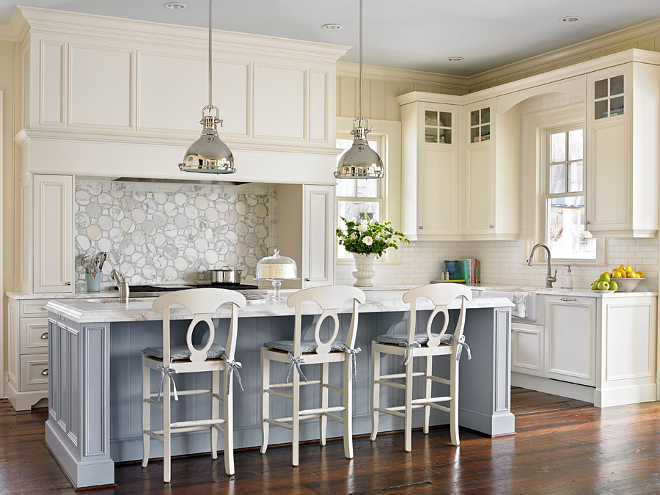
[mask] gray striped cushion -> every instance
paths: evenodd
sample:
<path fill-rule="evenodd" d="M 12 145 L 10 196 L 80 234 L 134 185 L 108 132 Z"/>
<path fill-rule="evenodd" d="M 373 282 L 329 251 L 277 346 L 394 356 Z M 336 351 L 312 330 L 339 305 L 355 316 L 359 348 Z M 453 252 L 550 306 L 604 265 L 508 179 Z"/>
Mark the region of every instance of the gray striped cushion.
<path fill-rule="evenodd" d="M 376 337 L 375 340 L 382 343 L 393 344 L 398 344 L 403 342 L 407 342 L 408 338 L 408 334 L 385 334 Z M 418 333 L 414 335 L 414 341 L 424 345 L 428 340 L 428 335 L 425 333 Z M 452 334 L 444 334 L 441 339 L 441 343 L 451 343 Z"/>
<path fill-rule="evenodd" d="M 265 343 L 263 346 L 272 349 L 279 350 L 289 352 L 294 352 L 294 342 L 290 340 L 286 341 L 276 341 Z M 301 353 L 311 353 L 316 351 L 317 346 L 316 342 L 311 342 L 305 341 L 301 343 Z M 331 344 L 331 350 L 343 350 L 343 342 L 336 341 Z"/>
<path fill-rule="evenodd" d="M 170 358 L 172 361 L 177 360 L 190 360 L 191 352 L 187 345 L 176 345 L 170 347 Z M 207 353 L 207 359 L 217 359 L 221 357 L 225 350 L 225 348 L 219 344 L 212 344 Z M 163 359 L 163 347 L 149 347 L 142 350 L 142 354 L 157 359 Z"/>

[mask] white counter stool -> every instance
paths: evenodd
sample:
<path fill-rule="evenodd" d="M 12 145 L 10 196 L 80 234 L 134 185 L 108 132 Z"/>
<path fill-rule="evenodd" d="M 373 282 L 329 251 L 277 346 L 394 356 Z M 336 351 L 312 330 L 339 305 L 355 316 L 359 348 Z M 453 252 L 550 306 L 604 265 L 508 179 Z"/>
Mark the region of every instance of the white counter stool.
<path fill-rule="evenodd" d="M 405 452 L 411 452 L 412 410 L 424 408 L 423 432 L 428 435 L 431 407 L 450 413 L 450 430 L 452 445 L 459 445 L 458 420 L 459 361 L 463 346 L 471 359 L 463 333 L 465 320 L 465 301 L 472 298 L 471 288 L 457 284 L 434 284 L 418 287 L 407 291 L 403 296 L 403 303 L 410 303 L 410 314 L 407 334 L 397 335 L 379 335 L 372 343 L 372 426 L 371 441 L 377 437 L 379 412 L 405 418 Z M 380 407 L 379 394 L 381 385 L 397 388 L 405 390 L 405 405 L 392 407 Z M 430 299 L 435 306 L 427 323 L 426 333 L 416 333 L 416 300 L 423 297 Z M 405 368 L 405 373 L 380 375 L 380 353 L 400 355 Z M 432 375 L 432 358 L 439 355 L 450 355 L 450 380 Z M 461 297 L 461 309 L 453 335 L 446 333 L 449 323 L 449 316 L 447 308 L 457 297 Z M 413 379 L 416 375 L 424 378 L 424 398 L 413 399 Z M 450 386 L 449 396 L 431 397 L 433 381 Z M 438 313 L 444 313 L 444 325 L 439 334 L 434 335 L 431 330 L 432 321 Z M 413 360 L 417 357 L 424 357 L 424 372 L 413 372 Z M 437 402 L 449 402 L 449 408 L 438 404 Z M 405 378 L 403 384 L 391 380 Z"/>
<path fill-rule="evenodd" d="M 290 341 L 277 341 L 265 343 L 261 350 L 262 364 L 262 400 L 261 411 L 262 433 L 262 455 L 267 450 L 270 424 L 293 430 L 293 466 L 299 466 L 299 446 L 300 420 L 319 417 L 320 438 L 321 446 L 326 444 L 326 427 L 328 418 L 343 424 L 344 451 L 347 458 L 353 458 L 352 431 L 352 409 L 353 381 L 356 371 L 356 361 L 355 354 L 361 350 L 354 348 L 358 321 L 358 306 L 366 301 L 364 292 L 354 287 L 334 286 L 325 286 L 302 290 L 290 296 L 287 301 L 288 307 L 295 307 L 294 339 Z M 302 303 L 313 300 L 323 310 L 314 328 L 315 342 L 302 342 L 301 329 Z M 353 305 L 352 317 L 346 341 L 342 342 L 336 341 L 339 330 L 338 310 L 344 302 L 352 299 Z M 269 394 L 293 400 L 292 417 L 270 418 Z M 320 385 L 319 408 L 300 411 L 300 387 L 306 385 Z M 270 361 L 286 363 L 290 367 L 286 383 L 270 383 Z M 329 384 L 329 363 L 343 363 L 343 388 Z M 321 380 L 308 381 L 302 370 L 300 365 L 321 364 Z M 322 342 L 319 334 L 322 323 L 327 316 L 334 320 L 334 331 L 328 342 Z M 328 407 L 328 390 L 343 394 L 343 406 Z M 292 393 L 287 393 L 281 390 L 292 386 Z M 287 381 L 292 374 L 292 384 Z M 333 413 L 343 412 L 341 417 Z"/>
<path fill-rule="evenodd" d="M 206 430 L 210 430 L 210 446 L 213 459 L 217 459 L 217 431 L 223 433 L 225 470 L 228 475 L 234 475 L 233 446 L 233 394 L 232 377 L 235 373 L 240 381 L 238 370 L 241 366 L 234 358 L 238 321 L 238 308 L 245 307 L 246 299 L 240 292 L 213 288 L 201 288 L 171 292 L 154 300 L 153 309 L 163 312 L 163 347 L 150 347 L 143 350 L 143 405 L 142 418 L 143 440 L 143 459 L 142 466 L 146 467 L 149 459 L 150 437 L 164 443 L 164 482 L 171 481 L 171 434 Z M 185 395 L 211 394 L 210 420 L 181 421 L 171 424 L 171 384 L 175 400 Z M 170 345 L 170 308 L 173 304 L 184 306 L 194 315 L 186 334 L 187 345 Z M 177 391 L 172 374 L 212 371 L 212 389 Z M 231 303 L 231 318 L 226 348 L 214 343 L 215 329 L 211 318 L 218 308 L 225 303 Z M 204 321 L 209 327 L 208 341 L 203 348 L 197 349 L 192 345 L 192 336 L 195 325 Z M 163 410 L 163 430 L 155 431 L 150 430 L 150 406 Z M 155 394 L 150 391 L 150 370 L 159 371 L 161 380 L 159 393 Z M 223 389 L 225 396 L 220 395 L 219 371 L 224 371 Z M 219 403 L 224 404 L 224 419 L 219 418 Z M 162 393 L 163 401 L 159 401 Z"/>

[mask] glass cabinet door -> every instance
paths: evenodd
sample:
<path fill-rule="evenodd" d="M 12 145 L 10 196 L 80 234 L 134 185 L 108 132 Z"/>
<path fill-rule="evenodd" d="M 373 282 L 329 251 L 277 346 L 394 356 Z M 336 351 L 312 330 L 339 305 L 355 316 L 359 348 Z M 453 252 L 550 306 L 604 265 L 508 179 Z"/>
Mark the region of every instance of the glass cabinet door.
<path fill-rule="evenodd" d="M 597 120 L 609 117 L 624 115 L 624 75 L 618 75 L 612 77 L 600 80 L 594 82 L 594 119 Z"/>
<path fill-rule="evenodd" d="M 470 143 L 475 143 L 490 140 L 490 107 L 485 108 L 472 111 L 470 115 Z"/>
<path fill-rule="evenodd" d="M 425 110 L 424 117 L 424 139 L 425 143 L 429 143 L 452 144 L 452 114 L 453 113 L 433 110 Z"/>

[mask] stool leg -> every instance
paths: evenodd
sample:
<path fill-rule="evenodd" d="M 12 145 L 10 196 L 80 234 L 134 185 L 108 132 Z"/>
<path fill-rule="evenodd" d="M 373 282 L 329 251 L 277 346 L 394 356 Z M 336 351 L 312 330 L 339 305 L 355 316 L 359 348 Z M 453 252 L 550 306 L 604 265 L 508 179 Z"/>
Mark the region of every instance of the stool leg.
<path fill-rule="evenodd" d="M 270 417 L 269 410 L 269 394 L 265 391 L 269 388 L 270 360 L 265 357 L 265 350 L 262 346 L 261 353 L 261 366 L 262 370 L 261 379 L 261 418 L 262 438 L 261 453 L 264 454 L 267 450 L 269 434 L 269 424 L 264 420 Z"/>
<path fill-rule="evenodd" d="M 351 460 L 354 456 L 353 452 L 352 431 L 352 424 L 353 410 L 352 406 L 353 402 L 353 380 L 350 371 L 350 355 L 345 355 L 345 361 L 343 364 L 343 404 L 344 408 L 343 423 L 343 430 L 345 457 Z"/>
<path fill-rule="evenodd" d="M 163 438 L 164 450 L 163 454 L 164 464 L 164 482 L 169 483 L 171 480 L 171 404 L 170 396 L 171 386 L 171 377 L 167 374 L 164 379 L 163 402 Z"/>
<path fill-rule="evenodd" d="M 293 397 L 292 414 L 292 430 L 293 434 L 292 445 L 293 452 L 292 459 L 293 466 L 299 466 L 299 426 L 300 381 L 300 377 L 295 368 L 292 373 L 293 377 L 293 388 L 292 393 Z"/>
<path fill-rule="evenodd" d="M 219 401 L 215 397 L 215 395 L 219 395 L 219 371 L 213 371 L 211 376 L 212 384 L 211 388 L 212 392 L 211 397 L 211 419 L 219 419 Z M 211 451 L 212 459 L 217 459 L 218 430 L 213 425 L 211 428 Z"/>
<path fill-rule="evenodd" d="M 406 366 L 405 389 L 405 452 L 411 452 L 412 420 L 412 410 L 413 376 L 412 377 L 414 357 L 412 358 L 411 358 Z M 414 349 L 411 349 L 411 351 L 414 355 Z"/>
<path fill-rule="evenodd" d="M 425 393 L 424 397 L 429 400 L 432 396 L 431 394 L 432 390 L 432 381 L 430 377 L 432 376 L 432 356 L 425 356 L 424 360 L 425 370 L 424 381 Z M 429 431 L 430 415 L 431 409 L 430 405 L 427 402 L 424 407 L 424 414 L 423 433 L 428 435 Z"/>
<path fill-rule="evenodd" d="M 142 420 L 143 442 L 143 454 L 142 467 L 147 467 L 149 459 L 150 449 L 150 436 L 143 432 L 150 429 L 150 423 L 151 405 L 144 401 L 150 398 L 150 368 L 144 366 L 144 357 L 143 359 L 143 368 L 142 395 L 143 399 L 142 408 Z"/>
<path fill-rule="evenodd" d="M 234 475 L 233 439 L 233 383 L 231 389 L 225 396 L 224 401 L 224 417 L 225 421 L 224 426 L 224 454 L 225 468 L 227 475 Z M 226 392 L 229 378 L 229 370 L 226 369 L 224 373 L 223 390 Z"/>
<path fill-rule="evenodd" d="M 372 342 L 372 382 L 371 399 L 372 421 L 371 441 L 375 441 L 378 432 L 379 412 L 375 410 L 379 405 L 379 389 L 380 385 L 375 381 L 380 379 L 380 353 L 376 349 L 376 342 Z"/>
<path fill-rule="evenodd" d="M 328 408 L 328 390 L 325 385 L 328 383 L 328 379 L 329 363 L 321 363 L 321 378 L 319 404 L 319 408 Z M 327 416 L 323 413 L 319 416 L 320 442 L 322 446 L 326 445 Z"/>
<path fill-rule="evenodd" d="M 459 363 L 456 358 L 454 353 L 450 355 L 451 364 L 450 362 L 450 395 L 452 399 L 450 402 L 450 435 L 452 444 L 457 446 L 460 444 L 458 422 L 459 379 Z"/>

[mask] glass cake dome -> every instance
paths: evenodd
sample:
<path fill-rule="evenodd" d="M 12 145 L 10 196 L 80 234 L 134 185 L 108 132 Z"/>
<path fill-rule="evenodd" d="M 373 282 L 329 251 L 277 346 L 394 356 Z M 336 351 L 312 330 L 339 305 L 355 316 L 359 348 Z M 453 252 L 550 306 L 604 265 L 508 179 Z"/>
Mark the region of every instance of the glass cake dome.
<path fill-rule="evenodd" d="M 279 255 L 279 249 L 274 249 L 274 256 L 264 257 L 258 262 L 256 268 L 256 280 L 271 280 L 275 293 L 274 299 L 279 299 L 279 292 L 282 280 L 298 280 L 297 275 L 297 266 L 294 260 L 288 257 Z"/>

